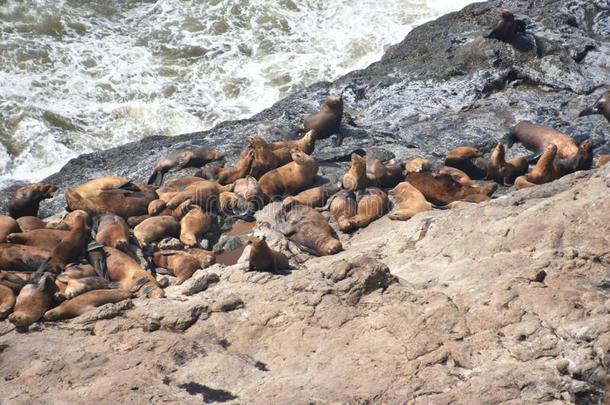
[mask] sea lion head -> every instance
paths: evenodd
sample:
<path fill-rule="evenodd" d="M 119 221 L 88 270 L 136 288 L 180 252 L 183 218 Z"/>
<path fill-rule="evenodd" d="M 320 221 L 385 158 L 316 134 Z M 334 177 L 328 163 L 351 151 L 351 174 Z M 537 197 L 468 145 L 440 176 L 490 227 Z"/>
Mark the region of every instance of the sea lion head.
<path fill-rule="evenodd" d="M 262 137 L 258 135 L 251 135 L 246 138 L 247 142 L 249 143 L 251 147 L 255 148 L 259 148 L 265 145 L 266 143 Z"/>
<path fill-rule="evenodd" d="M 431 166 L 429 160 L 419 157 L 401 162 L 402 168 L 406 170 L 407 174 L 410 173 L 414 173 L 426 171 L 430 171 Z"/>
<path fill-rule="evenodd" d="M 502 9 L 501 11 L 501 15 L 504 20 L 510 21 L 514 20 L 514 15 L 511 10 L 507 9 Z"/>
<path fill-rule="evenodd" d="M 351 162 L 353 166 L 360 167 L 362 166 L 366 167 L 366 159 L 356 153 L 352 153 L 351 158 Z"/>
<path fill-rule="evenodd" d="M 341 96 L 327 96 L 324 101 L 323 107 L 324 109 L 324 107 L 333 112 L 338 113 L 342 113 L 343 111 L 343 100 Z"/>
<path fill-rule="evenodd" d="M 298 164 L 304 164 L 309 162 L 312 160 L 311 156 L 310 156 L 303 152 L 297 149 L 292 149 L 291 154 L 292 160 Z"/>
<path fill-rule="evenodd" d="M 333 238 L 329 238 L 322 243 L 320 247 L 320 251 L 325 255 L 333 255 L 338 253 L 343 250 L 342 243 L 338 240 Z"/>

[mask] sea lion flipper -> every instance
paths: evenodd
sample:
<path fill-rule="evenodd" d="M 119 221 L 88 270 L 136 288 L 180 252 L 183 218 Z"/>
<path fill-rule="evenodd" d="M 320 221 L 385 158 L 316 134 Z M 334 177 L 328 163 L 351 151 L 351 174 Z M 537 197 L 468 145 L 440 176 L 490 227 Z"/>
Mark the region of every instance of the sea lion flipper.
<path fill-rule="evenodd" d="M 538 153 L 536 153 L 531 155 L 526 158 L 529 164 L 536 164 L 542 155 L 542 152 Z"/>
<path fill-rule="evenodd" d="M 152 185 L 157 188 L 162 186 L 164 178 L 166 172 L 164 171 L 158 171 L 155 176 L 155 178 Z"/>
<path fill-rule="evenodd" d="M 597 110 L 597 105 L 593 105 L 593 106 L 588 107 L 583 110 L 579 113 L 579 117 L 589 116 L 591 115 L 595 115 L 599 113 L 598 108 Z"/>
<path fill-rule="evenodd" d="M 147 182 L 148 185 L 152 185 L 155 184 L 158 173 L 157 171 L 153 171 L 153 172 L 149 178 Z"/>
<path fill-rule="evenodd" d="M 33 279 L 36 282 L 41 278 L 44 273 L 45 272 L 49 270 L 50 266 L 51 257 L 50 257 L 44 261 L 38 268 L 34 274 Z"/>
<path fill-rule="evenodd" d="M 89 253 L 94 251 L 98 254 L 93 255 L 89 254 L 88 256 L 91 264 L 94 268 L 95 272 L 102 278 L 109 281 L 108 268 L 107 270 L 106 256 L 104 246 L 94 241 L 88 245 L 87 250 Z"/>

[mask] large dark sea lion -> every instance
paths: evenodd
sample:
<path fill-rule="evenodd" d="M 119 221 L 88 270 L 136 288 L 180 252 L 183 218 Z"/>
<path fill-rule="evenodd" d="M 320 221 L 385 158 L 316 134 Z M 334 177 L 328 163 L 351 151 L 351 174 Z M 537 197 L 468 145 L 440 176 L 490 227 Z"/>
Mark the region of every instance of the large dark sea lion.
<path fill-rule="evenodd" d="M 18 188 L 9 203 L 9 215 L 14 218 L 19 218 L 25 216 L 32 216 L 37 217 L 41 200 L 52 198 L 54 192 L 57 191 L 57 187 L 46 183 L 35 183 Z"/>
<path fill-rule="evenodd" d="M 273 251 L 268 245 L 264 236 L 260 237 L 254 237 L 248 242 L 251 247 L 249 253 L 249 271 L 263 271 L 275 273 L 283 269 L 289 269 L 290 267 L 288 258 L 280 252 Z"/>
<path fill-rule="evenodd" d="M 327 96 L 319 112 L 305 117 L 303 126 L 306 132 L 314 130 L 317 139 L 324 139 L 336 134 L 340 136 L 337 142 L 339 146 L 342 140 L 340 132 L 340 126 L 343 114 L 343 99 L 339 96 Z"/>
<path fill-rule="evenodd" d="M 511 11 L 507 9 L 502 9 L 501 14 L 502 18 L 485 38 L 495 39 L 510 43 L 516 39 L 518 33 L 522 33 L 525 32 L 525 25 L 523 21 L 517 20 Z"/>

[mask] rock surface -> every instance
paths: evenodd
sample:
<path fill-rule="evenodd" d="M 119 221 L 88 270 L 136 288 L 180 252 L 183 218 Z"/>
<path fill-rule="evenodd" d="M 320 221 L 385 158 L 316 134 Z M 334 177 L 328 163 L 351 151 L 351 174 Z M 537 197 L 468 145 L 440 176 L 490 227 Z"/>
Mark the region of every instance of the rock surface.
<path fill-rule="evenodd" d="M 293 257 L 296 269 L 284 275 L 245 272 L 243 264 L 199 270 L 195 279 L 181 287 L 171 287 L 166 300 L 132 300 L 104 306 L 68 322 L 38 324 L 26 334 L 18 334 L 6 323 L 0 324 L 0 397 L 3 404 L 101 401 L 105 403 L 217 402 L 234 403 L 397 403 L 434 404 L 606 403 L 610 401 L 608 369 L 610 358 L 610 167 L 572 174 L 553 183 L 508 194 L 490 202 L 458 210 L 425 212 L 406 222 L 393 222 L 385 217 L 350 236 L 341 235 L 345 251 L 328 258 Z M 605 1 L 538 1 L 532 2 L 505 1 L 501 3 L 526 20 L 529 34 L 516 46 L 481 38 L 498 19 L 499 1 L 475 4 L 413 30 L 403 42 L 391 48 L 380 62 L 330 83 L 317 83 L 248 120 L 224 123 L 210 131 L 171 138 L 157 137 L 75 159 L 49 180 L 63 188 L 106 174 L 125 175 L 139 181 L 146 179 L 155 160 L 169 149 L 192 143 L 224 148 L 231 161 L 237 157 L 245 136 L 259 130 L 270 140 L 293 136 L 305 115 L 317 109 L 324 95 L 342 93 L 347 104 L 343 146 L 334 149 L 328 139 L 315 145 L 323 177 L 334 182 L 345 169 L 347 156 L 357 148 L 382 157 L 443 156 L 447 150 L 466 143 L 488 151 L 518 120 L 529 119 L 557 127 L 579 138 L 592 136 L 596 154 L 610 151 L 610 125 L 601 116 L 576 119 L 579 111 L 610 85 L 610 8 Z M 275 250 L 299 251 L 276 230 L 272 206 L 257 215 L 257 233 L 264 233 Z M 65 205 L 60 193 L 56 198 L 45 203 L 43 213 L 51 216 Z"/>

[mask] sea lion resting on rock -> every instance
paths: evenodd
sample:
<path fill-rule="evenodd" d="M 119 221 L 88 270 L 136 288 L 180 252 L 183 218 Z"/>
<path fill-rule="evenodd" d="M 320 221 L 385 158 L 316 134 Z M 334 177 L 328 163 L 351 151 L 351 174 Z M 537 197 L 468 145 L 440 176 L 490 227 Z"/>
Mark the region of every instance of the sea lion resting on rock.
<path fill-rule="evenodd" d="M 433 173 L 438 174 L 446 174 L 450 175 L 453 179 L 462 185 L 466 187 L 476 187 L 477 185 L 468 175 L 459 169 L 452 167 L 444 166 L 433 169 Z"/>
<path fill-rule="evenodd" d="M 164 292 L 153 275 L 148 272 L 129 256 L 117 249 L 106 247 L 104 249 L 106 256 L 107 266 L 110 280 L 119 282 L 121 288 L 139 296 L 145 296 L 149 298 L 161 298 L 165 296 Z"/>
<path fill-rule="evenodd" d="M 284 149 L 290 150 L 297 149 L 306 154 L 310 155 L 314 152 L 316 136 L 315 130 L 311 130 L 307 132 L 302 138 L 298 140 L 286 141 L 274 142 L 270 144 L 271 149 L 275 151 L 275 150 Z"/>
<path fill-rule="evenodd" d="M 12 244 L 2 243 L 4 244 L 0 244 L 0 269 L 5 269 L 13 271 L 19 271 L 32 272 L 37 270 L 41 265 L 47 261 L 51 254 L 50 250 L 32 246 Z"/>
<path fill-rule="evenodd" d="M 603 115 L 610 122 L 610 90 L 603 93 L 594 104 L 594 105 L 587 108 L 580 112 L 579 117 L 587 116 L 592 115 L 598 114 Z"/>
<path fill-rule="evenodd" d="M 592 164 L 592 140 L 588 139 L 577 145 L 573 138 L 550 127 L 534 124 L 528 121 L 522 121 L 510 130 L 508 139 L 510 148 L 513 142 L 520 142 L 528 149 L 540 154 L 544 152 L 545 148 L 550 144 L 557 145 L 556 164 L 561 176 L 571 173 L 577 170 L 587 170 L 591 168 Z"/>
<path fill-rule="evenodd" d="M 95 268 L 91 264 L 74 263 L 67 265 L 64 270 L 58 277 L 62 282 L 67 283 L 66 278 L 74 279 L 94 276 L 97 274 Z"/>
<path fill-rule="evenodd" d="M 99 289 L 87 292 L 72 299 L 67 300 L 63 302 L 58 306 L 44 313 L 44 321 L 53 321 L 73 318 L 78 316 L 97 307 L 110 303 L 115 303 L 129 298 L 133 295 L 127 291 L 119 289 Z"/>
<path fill-rule="evenodd" d="M 254 237 L 247 243 L 251 246 L 249 254 L 249 271 L 263 271 L 275 273 L 283 269 L 289 269 L 290 267 L 288 258 L 280 252 L 273 251 L 267 244 L 265 236 L 260 237 Z"/>
<path fill-rule="evenodd" d="M 38 280 L 23 287 L 17 297 L 13 313 L 9 317 L 9 321 L 18 327 L 26 327 L 32 324 L 42 318 L 46 311 L 53 307 L 55 294 L 58 291 L 54 281 L 54 277 L 48 273 L 44 273 Z"/>
<path fill-rule="evenodd" d="M 6 242 L 6 238 L 9 234 L 21 232 L 21 230 L 16 220 L 10 216 L 0 215 L 0 243 Z"/>
<path fill-rule="evenodd" d="M 214 252 L 203 249 L 197 248 L 187 248 L 186 252 L 197 259 L 202 269 L 206 268 L 216 263 L 216 258 Z"/>
<path fill-rule="evenodd" d="M 49 269 L 56 274 L 60 274 L 68 263 L 75 262 L 84 255 L 89 236 L 89 230 L 83 217 L 78 217 L 76 224 L 51 251 Z"/>
<path fill-rule="evenodd" d="M 5 319 L 12 310 L 15 305 L 16 301 L 16 297 L 14 291 L 10 288 L 0 283 L 0 320 Z"/>
<path fill-rule="evenodd" d="M 69 211 L 82 210 L 93 216 L 102 215 L 108 213 L 114 213 L 124 218 L 128 218 L 133 216 L 146 215 L 149 202 L 157 199 L 158 197 L 154 191 L 134 191 L 119 189 L 114 189 L 110 190 L 100 190 L 97 194 L 88 197 L 84 197 L 74 190 L 66 190 L 65 195 Z"/>
<path fill-rule="evenodd" d="M 256 154 L 252 148 L 247 148 L 235 167 L 231 168 L 227 168 L 207 166 L 202 168 L 194 175 L 209 180 L 215 180 L 222 185 L 228 185 L 233 183 L 242 178 L 246 177 L 252 170 L 252 165 Z"/>
<path fill-rule="evenodd" d="M 192 204 L 196 204 L 206 211 L 215 211 L 217 208 L 219 193 L 226 190 L 225 187 L 213 182 L 202 179 L 198 179 L 201 180 L 188 186 L 182 191 L 173 196 L 167 203 L 167 209 L 174 209 L 189 199 Z"/>
<path fill-rule="evenodd" d="M 152 217 L 145 220 L 134 228 L 133 233 L 140 247 L 144 247 L 153 242 L 156 242 L 167 236 L 176 236 L 179 234 L 180 224 L 173 216 L 159 216 L 157 217 Z"/>
<path fill-rule="evenodd" d="M 215 219 L 213 215 L 205 212 L 199 206 L 193 206 L 191 210 L 180 220 L 180 241 L 186 246 L 194 246 L 198 243 L 198 238 L 209 232 L 212 228 Z"/>
<path fill-rule="evenodd" d="M 95 240 L 102 245 L 116 248 L 125 252 L 129 252 L 129 228 L 125 220 L 120 216 L 113 214 L 104 214 L 99 219 L 95 236 Z"/>
<path fill-rule="evenodd" d="M 223 159 L 224 158 L 224 154 L 220 152 L 212 151 L 202 147 L 190 147 L 176 150 L 171 152 L 167 155 L 158 160 L 153 169 L 153 172 L 148 181 L 148 184 L 158 187 L 162 184 L 165 173 L 175 167 L 179 170 L 189 167 L 200 167 L 210 162 Z"/>
<path fill-rule="evenodd" d="M 479 150 L 473 147 L 464 146 L 462 147 L 458 147 L 450 151 L 445 158 L 445 165 L 459 169 L 466 173 L 471 179 L 481 179 L 485 177 L 487 169 L 487 162 L 483 157 L 483 153 Z"/>
<path fill-rule="evenodd" d="M 512 185 L 517 177 L 526 174 L 529 166 L 527 159 L 523 157 L 516 157 L 508 161 L 505 160 L 505 146 L 499 142 L 491 153 L 488 165 L 486 178 L 506 186 Z"/>
<path fill-rule="evenodd" d="M 80 295 L 93 290 L 110 289 L 112 283 L 98 276 L 84 277 L 75 279 L 58 277 L 57 280 L 66 284 L 63 294 L 66 299 L 72 299 Z"/>
<path fill-rule="evenodd" d="M 344 189 L 351 191 L 356 191 L 361 189 L 366 188 L 369 182 L 367 175 L 367 167 L 365 158 L 364 158 L 354 152 L 351 156 L 351 166 L 347 173 L 343 176 L 341 182 Z"/>
<path fill-rule="evenodd" d="M 475 202 L 479 202 L 488 200 L 498 186 L 494 183 L 476 187 L 470 187 L 464 186 L 456 181 L 448 174 L 436 174 L 429 172 L 423 172 L 421 173 L 411 173 L 407 175 L 406 180 L 423 194 L 428 201 L 436 205 L 446 205 L 459 200 Z"/>
<path fill-rule="evenodd" d="M 292 151 L 292 157 L 293 161 L 285 165 L 266 173 L 259 181 L 259 185 L 262 192 L 268 200 L 272 200 L 274 197 L 286 194 L 292 194 L 300 192 L 313 184 L 318 170 L 318 165 L 312 157 L 300 151 Z"/>
<path fill-rule="evenodd" d="M 89 227 L 92 223 L 90 215 L 86 211 L 80 210 L 76 210 L 69 212 L 58 222 L 49 223 L 48 228 L 51 229 L 64 230 L 68 231 L 72 229 L 80 220 L 79 218 L 84 219 L 87 226 Z"/>
<path fill-rule="evenodd" d="M 40 203 L 42 200 L 52 198 L 53 193 L 57 191 L 57 187 L 46 183 L 35 183 L 21 187 L 16 191 L 9 203 L 9 215 L 14 218 L 19 218 L 25 216 L 32 216 L 37 217 Z"/>
<path fill-rule="evenodd" d="M 401 164 L 406 173 L 404 174 L 426 171 L 430 171 L 431 167 L 430 163 L 427 159 L 418 157 L 411 159 L 402 161 Z"/>
<path fill-rule="evenodd" d="M 119 176 L 105 176 L 90 180 L 76 187 L 72 191 L 77 193 L 83 198 L 89 198 L 97 196 L 102 191 L 118 190 L 118 189 L 136 192 L 140 190 L 135 184 L 125 177 Z"/>
<path fill-rule="evenodd" d="M 395 186 L 404 179 L 403 171 L 401 166 L 392 164 L 386 165 L 379 160 L 368 156 L 366 158 L 366 173 L 369 185 L 384 188 L 391 188 Z"/>
<path fill-rule="evenodd" d="M 334 134 L 338 134 L 340 136 L 335 145 L 340 145 L 342 141 L 342 138 L 340 134 L 340 126 L 343 114 L 343 99 L 339 96 L 327 96 L 319 112 L 315 114 L 307 116 L 304 120 L 304 128 L 306 132 L 314 130 L 317 139 L 324 139 L 329 137 Z"/>
<path fill-rule="evenodd" d="M 561 168 L 559 168 L 556 160 L 556 156 L 558 151 L 557 145 L 552 143 L 547 145 L 544 152 L 537 163 L 528 174 L 518 177 L 515 181 L 515 188 L 520 189 L 535 186 L 535 185 L 547 183 L 555 180 L 561 177 Z"/>
<path fill-rule="evenodd" d="M 47 228 L 47 224 L 44 221 L 37 217 L 31 216 L 22 216 L 16 220 L 22 232 L 27 232 L 33 230 L 39 229 L 43 229 Z"/>
<path fill-rule="evenodd" d="M 290 162 L 292 158 L 291 155 L 291 150 L 287 148 L 282 148 L 274 150 L 272 148 L 263 138 L 257 135 L 247 137 L 250 147 L 254 152 L 254 159 L 252 162 L 249 174 L 259 180 L 263 175 L 272 170 L 282 166 Z"/>
<path fill-rule="evenodd" d="M 387 194 L 381 189 L 371 187 L 366 189 L 358 195 L 357 215 L 347 219 L 349 226 L 346 231 L 351 231 L 357 228 L 363 228 L 367 226 L 372 222 L 382 217 L 388 211 L 390 203 Z"/>
<path fill-rule="evenodd" d="M 284 214 L 285 223 L 281 230 L 282 233 L 302 249 L 314 255 L 319 256 L 332 255 L 337 253 L 343 249 L 341 243 L 323 215 L 313 208 L 299 205 L 297 205 L 288 212 Z"/>
<path fill-rule="evenodd" d="M 0 285 L 3 285 L 11 289 L 13 292 L 18 293 L 24 285 L 25 286 L 31 279 L 32 273 L 24 273 L 4 271 L 0 271 Z"/>
<path fill-rule="evenodd" d="M 396 186 L 393 190 L 395 196 L 396 202 L 393 212 L 389 214 L 389 218 L 393 220 L 399 220 L 404 221 L 409 219 L 418 213 L 431 210 L 432 206 L 426 199 L 422 193 L 408 182 L 402 182 Z"/>
<path fill-rule="evenodd" d="M 166 251 L 158 251 L 153 253 L 152 258 L 153 263 L 158 266 L 166 269 L 170 271 L 172 275 L 176 277 L 176 285 L 179 285 L 188 279 L 201 267 L 199 260 L 192 255 L 186 252 L 174 250 L 170 250 Z"/>
<path fill-rule="evenodd" d="M 351 227 L 349 220 L 351 218 L 357 214 L 357 203 L 355 194 L 348 190 L 342 190 L 335 194 L 328 200 L 327 205 L 337 224 L 340 231 L 347 232 Z"/>
<path fill-rule="evenodd" d="M 246 177 L 241 179 L 236 180 L 229 188 L 229 190 L 242 197 L 256 209 L 261 209 L 265 204 L 263 195 L 260 189 L 259 183 L 255 178 L 251 176 Z"/>
<path fill-rule="evenodd" d="M 7 236 L 6 241 L 10 243 L 33 246 L 48 250 L 51 250 L 60 243 L 63 238 L 69 233 L 68 231 L 49 229 L 37 229 L 32 231 L 17 233 L 13 233 Z"/>
<path fill-rule="evenodd" d="M 283 207 L 287 209 L 297 204 L 306 205 L 310 207 L 322 207 L 326 202 L 329 197 L 340 191 L 340 186 L 335 184 L 328 184 L 303 191 L 295 196 L 289 196 L 283 200 Z"/>

